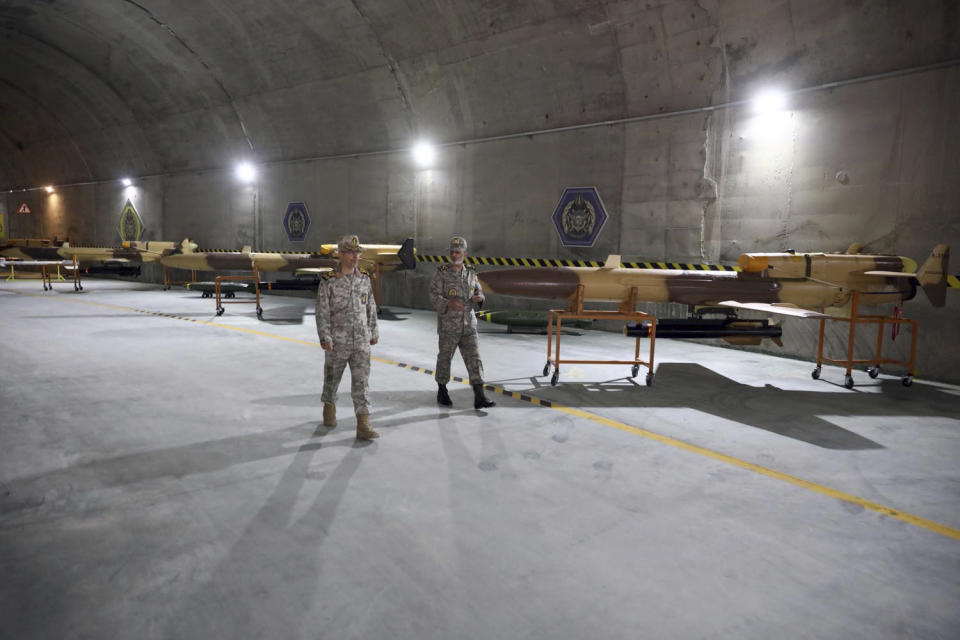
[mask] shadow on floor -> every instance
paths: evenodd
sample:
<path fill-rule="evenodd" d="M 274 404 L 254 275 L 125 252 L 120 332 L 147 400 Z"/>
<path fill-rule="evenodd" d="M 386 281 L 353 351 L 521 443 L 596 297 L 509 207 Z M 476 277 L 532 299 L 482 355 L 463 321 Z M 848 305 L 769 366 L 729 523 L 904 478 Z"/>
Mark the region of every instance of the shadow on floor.
<path fill-rule="evenodd" d="M 592 408 L 682 408 L 691 409 L 829 449 L 850 450 L 883 448 L 880 444 L 824 420 L 820 415 L 861 416 L 955 416 L 955 399 L 935 388 L 922 385 L 904 388 L 898 380 L 879 380 L 873 385 L 881 387 L 881 393 L 852 393 L 839 386 L 824 384 L 824 390 L 810 391 L 783 390 L 769 384 L 764 387 L 744 385 L 695 363 L 664 363 L 658 367 L 653 386 L 646 388 L 641 379 L 622 378 L 601 382 L 575 383 L 562 381 L 556 386 L 550 386 L 548 377 L 519 378 L 514 381 L 532 381 L 531 389 L 518 389 L 510 383 L 511 390 L 564 405 L 588 410 Z M 487 381 L 498 386 L 501 381 Z"/>
<path fill-rule="evenodd" d="M 252 433 L 180 446 L 133 453 L 112 458 L 95 460 L 52 472 L 22 478 L 0 485 L 0 522 L 18 511 L 43 505 L 52 510 L 71 504 L 71 497 L 83 492 L 135 484 L 165 478 L 182 478 L 189 475 L 211 473 L 227 469 L 235 465 L 296 454 L 299 449 L 312 450 L 334 446 L 354 447 L 353 423 L 331 430 L 320 425 L 320 411 L 316 411 L 317 420 L 277 430 Z M 330 436 L 337 440 L 316 440 Z"/>

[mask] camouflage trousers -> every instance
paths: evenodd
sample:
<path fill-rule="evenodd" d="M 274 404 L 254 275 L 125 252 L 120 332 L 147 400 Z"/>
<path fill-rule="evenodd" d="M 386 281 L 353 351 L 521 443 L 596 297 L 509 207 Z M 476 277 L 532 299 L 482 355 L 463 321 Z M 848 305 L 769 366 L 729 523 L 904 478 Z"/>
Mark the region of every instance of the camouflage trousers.
<path fill-rule="evenodd" d="M 440 384 L 446 385 L 450 378 L 451 359 L 458 347 L 469 374 L 470 384 L 483 384 L 483 366 L 480 358 L 477 332 L 460 334 L 449 334 L 443 333 L 439 334 L 439 346 L 435 374 L 435 380 Z"/>
<path fill-rule="evenodd" d="M 358 349 L 350 352 L 325 351 L 324 372 L 324 381 L 321 399 L 325 403 L 335 404 L 337 393 L 345 368 L 349 363 L 351 378 L 351 395 L 356 415 L 370 414 L 370 405 L 368 381 L 370 370 L 370 349 Z"/>

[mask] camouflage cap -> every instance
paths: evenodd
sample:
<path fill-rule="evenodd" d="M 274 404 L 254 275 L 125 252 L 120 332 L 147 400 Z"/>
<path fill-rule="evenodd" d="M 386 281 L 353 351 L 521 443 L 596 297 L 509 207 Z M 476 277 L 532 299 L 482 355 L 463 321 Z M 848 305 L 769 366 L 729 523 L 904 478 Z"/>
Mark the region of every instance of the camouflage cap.
<path fill-rule="evenodd" d="M 338 252 L 349 251 L 361 252 L 362 248 L 357 235 L 347 235 L 342 237 L 338 243 Z"/>
<path fill-rule="evenodd" d="M 467 242 L 464 237 L 459 236 L 455 236 L 450 239 L 449 251 L 453 251 L 455 250 L 460 251 L 466 251 L 467 247 Z"/>

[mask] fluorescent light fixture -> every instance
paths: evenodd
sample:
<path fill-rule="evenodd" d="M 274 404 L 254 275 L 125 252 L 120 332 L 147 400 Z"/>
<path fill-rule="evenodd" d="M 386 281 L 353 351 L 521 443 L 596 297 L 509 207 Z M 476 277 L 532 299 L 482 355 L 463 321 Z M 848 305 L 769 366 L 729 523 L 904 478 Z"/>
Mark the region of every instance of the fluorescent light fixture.
<path fill-rule="evenodd" d="M 753 102 L 754 111 L 759 114 L 775 113 L 784 110 L 786 103 L 786 94 L 781 90 L 768 89 L 757 95 Z"/>
<path fill-rule="evenodd" d="M 425 141 L 417 142 L 412 149 L 412 156 L 417 165 L 423 168 L 429 168 L 434 162 L 436 155 L 436 151 L 433 145 Z"/>
<path fill-rule="evenodd" d="M 47 193 L 53 193 L 54 191 L 54 187 L 49 185 L 44 187 Z"/>
<path fill-rule="evenodd" d="M 252 182 L 256 177 L 257 172 L 255 166 L 248 162 L 242 162 L 236 165 L 235 172 L 237 179 L 245 183 Z"/>
<path fill-rule="evenodd" d="M 126 177 L 122 179 L 122 184 L 126 187 L 128 187 L 132 185 L 132 180 L 129 178 L 126 178 Z"/>

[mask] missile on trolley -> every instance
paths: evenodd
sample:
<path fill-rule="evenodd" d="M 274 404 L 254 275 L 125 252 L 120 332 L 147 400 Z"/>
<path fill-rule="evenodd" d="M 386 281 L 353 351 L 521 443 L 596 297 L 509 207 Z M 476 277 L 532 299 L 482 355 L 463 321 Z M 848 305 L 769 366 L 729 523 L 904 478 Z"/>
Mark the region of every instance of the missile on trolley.
<path fill-rule="evenodd" d="M 913 261 L 899 256 L 857 254 L 855 245 L 845 254 L 807 253 L 747 253 L 739 257 L 740 271 L 705 271 L 620 268 L 620 256 L 611 255 L 602 267 L 525 268 L 482 272 L 478 277 L 487 293 L 536 298 L 594 301 L 617 302 L 622 308 L 633 309 L 638 302 L 671 302 L 700 306 L 704 305 L 746 309 L 799 317 L 824 317 L 815 309 L 841 308 L 849 303 L 854 293 L 859 295 L 861 304 L 899 303 L 913 298 L 919 283 L 934 306 L 944 306 L 949 248 L 938 244 L 919 270 L 913 271 Z"/>
<path fill-rule="evenodd" d="M 73 246 L 66 242 L 59 246 L 50 246 L 46 244 L 34 245 L 27 243 L 13 243 L 0 249 L 0 256 L 25 260 L 74 260 L 86 267 L 93 265 L 109 265 L 113 266 L 139 264 L 158 261 L 163 257 L 181 251 L 191 251 L 198 246 L 187 238 L 180 242 L 158 241 L 138 241 L 124 242 L 120 247 L 99 247 Z"/>
<path fill-rule="evenodd" d="M 253 252 L 250 247 L 245 247 L 240 251 L 216 252 L 204 252 L 186 251 L 165 256 L 160 261 L 165 266 L 187 270 L 206 271 L 232 271 L 251 270 L 255 263 L 258 271 L 308 272 L 312 269 L 317 272 L 335 267 L 339 260 L 335 245 L 322 245 L 320 252 Z M 412 238 L 409 238 L 399 245 L 363 245 L 359 260 L 360 264 L 378 265 L 380 270 L 414 269 L 416 265 Z"/>

